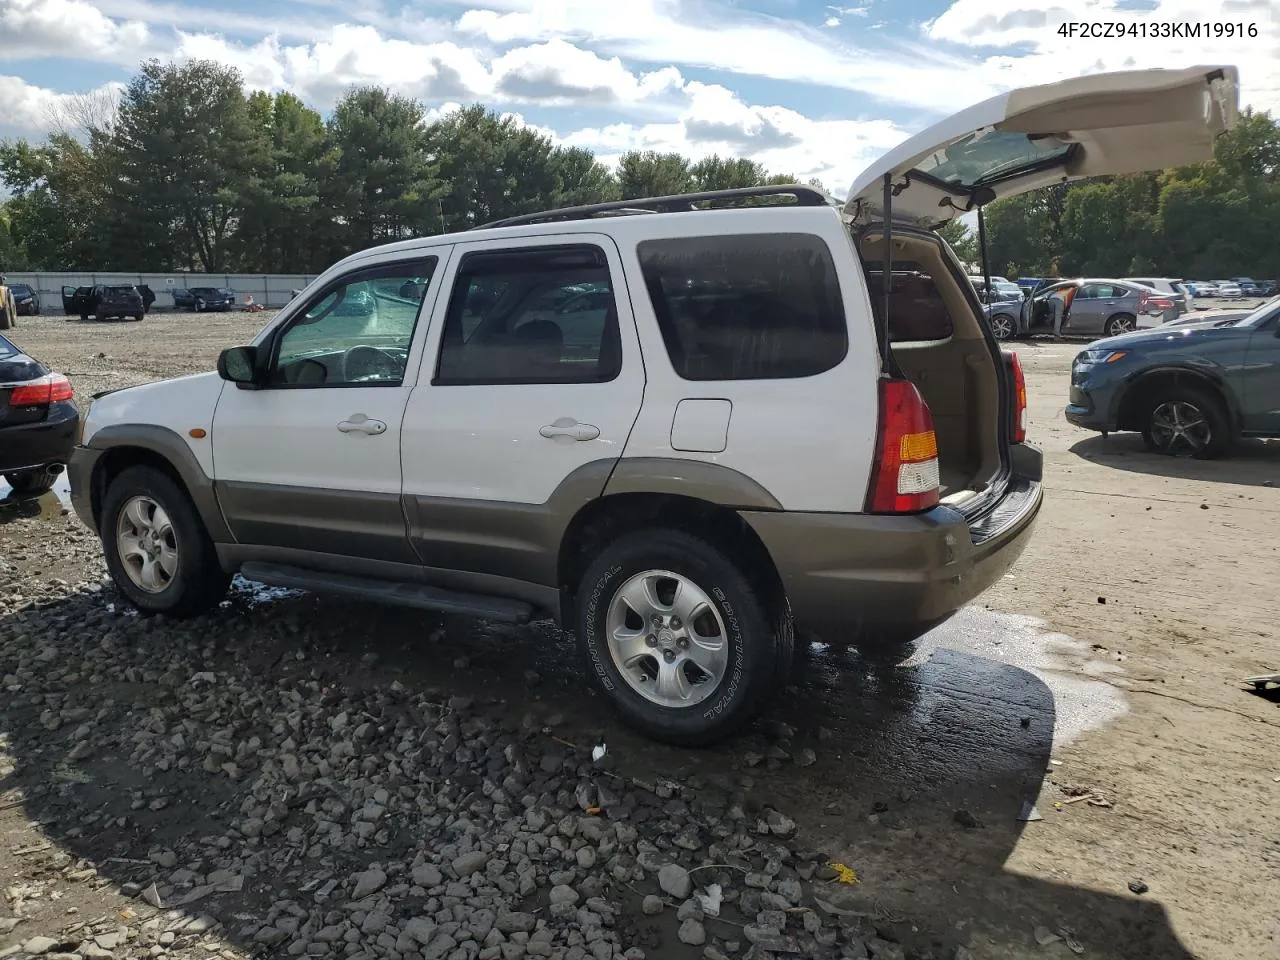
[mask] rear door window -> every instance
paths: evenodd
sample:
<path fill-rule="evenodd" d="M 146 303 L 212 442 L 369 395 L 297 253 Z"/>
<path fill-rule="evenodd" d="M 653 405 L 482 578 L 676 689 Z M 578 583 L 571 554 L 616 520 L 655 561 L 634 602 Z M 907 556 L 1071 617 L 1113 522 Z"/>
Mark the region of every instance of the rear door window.
<path fill-rule="evenodd" d="M 785 379 L 815 376 L 840 365 L 848 351 L 847 328 L 833 257 L 825 241 L 814 235 L 773 233 L 677 238 L 640 242 L 637 252 L 647 289 L 673 368 L 682 379 L 698 381 Z"/>

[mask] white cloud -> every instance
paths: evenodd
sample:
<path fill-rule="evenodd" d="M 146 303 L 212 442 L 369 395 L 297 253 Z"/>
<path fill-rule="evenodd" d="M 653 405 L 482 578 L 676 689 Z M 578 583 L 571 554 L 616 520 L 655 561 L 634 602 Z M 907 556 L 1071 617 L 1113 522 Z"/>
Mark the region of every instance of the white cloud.
<path fill-rule="evenodd" d="M 138 49 L 145 49 L 151 41 L 151 32 L 146 23 L 136 20 L 117 22 L 82 0 L 0 0 L 0 59 L 17 60 L 45 57 L 58 57 L 120 63 L 135 63 Z"/>
<path fill-rule="evenodd" d="M 814 120 L 785 107 L 749 105 L 724 87 L 693 82 L 687 85 L 689 106 L 673 121 L 639 125 L 626 123 L 579 130 L 558 138 L 560 143 L 592 149 L 604 163 L 614 164 L 622 153 L 632 149 L 678 152 L 695 161 L 712 154 L 748 156 L 762 163 L 771 173 L 792 173 L 802 181 L 815 176 L 840 196 L 854 179 L 871 161 L 906 137 L 908 132 L 888 121 Z"/>
<path fill-rule="evenodd" d="M 81 94 L 61 93 L 31 84 L 17 76 L 0 76 L 0 102 L 6 106 L 0 117 L 0 135 L 26 135 L 46 133 L 56 125 L 59 118 L 66 118 L 68 109 L 81 99 Z M 107 83 L 89 93 L 91 97 L 118 97 L 124 86 L 118 83 Z"/>
<path fill-rule="evenodd" d="M 815 84 L 867 93 L 892 103 L 937 110 L 957 109 L 997 93 L 999 89 L 972 72 L 968 62 L 922 45 L 881 43 L 873 47 L 846 46 L 833 42 L 829 33 L 797 23 L 672 0 L 629 0 L 622 14 L 615 5 L 594 0 L 507 0 L 506 10 L 476 9 L 465 11 L 457 21 L 458 32 L 500 44 L 564 38 L 633 61 L 720 70 L 740 75 Z"/>
<path fill-rule="evenodd" d="M 1124 0 L 1054 0 L 1048 5 L 1037 5 L 1031 0 L 955 0 L 944 13 L 922 27 L 927 40 L 959 44 L 979 50 L 997 50 L 974 67 L 989 83 L 1007 85 L 1051 82 L 1084 73 L 1217 63 L 1238 65 L 1241 74 L 1242 102 L 1260 109 L 1280 109 L 1280 0 L 1226 0 L 1209 4 L 1195 0 L 1156 0 L 1153 7 L 1138 10 Z M 1257 36 L 1146 37 L 1129 35 L 1108 37 L 1061 36 L 1057 31 L 1063 24 L 1120 25 L 1150 30 L 1156 24 L 1200 24 L 1202 30 L 1227 23 L 1257 27 Z"/>

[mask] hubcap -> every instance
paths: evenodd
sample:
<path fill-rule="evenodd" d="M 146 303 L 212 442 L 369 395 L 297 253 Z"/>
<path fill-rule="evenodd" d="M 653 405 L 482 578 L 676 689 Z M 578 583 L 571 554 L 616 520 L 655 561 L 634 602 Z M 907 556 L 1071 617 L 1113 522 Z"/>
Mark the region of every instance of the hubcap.
<path fill-rule="evenodd" d="M 1001 340 L 1005 340 L 1009 338 L 1012 332 L 1011 321 L 1007 316 L 1002 315 L 998 315 L 991 320 L 993 332 L 997 339 Z"/>
<path fill-rule="evenodd" d="M 1115 333 L 1120 333 L 1131 332 L 1133 328 L 1133 323 L 1128 317 L 1119 317 L 1112 321 L 1112 328 Z"/>
<path fill-rule="evenodd" d="M 1208 420 L 1198 407 L 1186 401 L 1168 401 L 1158 405 L 1151 415 L 1150 430 L 1157 447 L 1172 454 L 1195 454 L 1205 449 L 1212 442 L 1212 431 Z"/>
<path fill-rule="evenodd" d="M 147 496 L 136 496 L 127 501 L 119 516 L 116 535 L 118 555 L 126 573 L 136 586 L 149 593 L 159 593 L 169 586 L 178 571 L 179 556 L 175 529 L 163 507 Z"/>
<path fill-rule="evenodd" d="M 671 571 L 650 570 L 637 574 L 623 583 L 612 598 L 607 616 L 606 627 L 612 661 L 631 688 L 653 703 L 666 707 L 692 707 L 708 697 L 723 679 L 728 663 L 728 642 L 723 620 L 708 595 L 690 580 Z"/>

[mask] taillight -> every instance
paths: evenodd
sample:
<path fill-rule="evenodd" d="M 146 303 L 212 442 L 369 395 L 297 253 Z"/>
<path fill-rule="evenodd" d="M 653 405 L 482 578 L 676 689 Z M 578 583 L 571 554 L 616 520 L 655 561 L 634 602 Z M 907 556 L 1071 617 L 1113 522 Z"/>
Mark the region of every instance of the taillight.
<path fill-rule="evenodd" d="M 939 468 L 936 437 L 929 409 L 914 384 L 906 380 L 884 379 L 879 382 L 879 422 L 876 459 L 872 471 L 873 480 L 867 504 L 867 512 L 900 514 L 924 511 L 936 506 L 939 501 Z"/>
<path fill-rule="evenodd" d="M 74 394 L 71 384 L 66 376 L 55 373 L 23 385 L 13 388 L 9 398 L 9 405 L 13 407 L 46 405 L 72 399 Z"/>
<path fill-rule="evenodd" d="M 1027 393 L 1024 372 L 1016 352 L 1010 352 L 1016 399 L 1015 416 L 1012 443 L 1023 443 L 1026 439 L 1027 413 Z"/>

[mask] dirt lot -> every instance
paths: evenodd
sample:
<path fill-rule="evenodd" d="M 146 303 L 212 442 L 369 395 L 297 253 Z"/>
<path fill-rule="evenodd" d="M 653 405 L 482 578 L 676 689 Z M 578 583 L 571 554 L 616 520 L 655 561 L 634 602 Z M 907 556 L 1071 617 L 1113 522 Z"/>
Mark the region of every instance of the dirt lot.
<path fill-rule="evenodd" d="M 1280 444 L 1247 443 L 1229 460 L 1200 464 L 1151 457 L 1135 436 L 1093 437 L 1061 418 L 1073 344 L 1018 345 L 1028 373 L 1032 439 L 1046 449 L 1047 497 L 1035 541 L 1010 575 L 977 604 L 927 638 L 908 663 L 891 668 L 817 645 L 768 719 L 730 744 L 696 754 L 657 747 L 620 730 L 582 683 L 569 643 L 545 623 L 517 630 L 240 587 L 223 611 L 182 626 L 131 616 L 104 583 L 97 545 L 53 494 L 34 502 L 0 501 L 0 702 L 0 947 L 104 957 L 287 955 L 426 958 L 787 956 L 791 947 L 846 957 L 1280 958 L 1280 708 L 1245 690 L 1239 678 L 1280 669 L 1275 581 L 1280 570 Z M 269 315 L 182 315 L 105 325 L 26 317 L 13 339 L 72 378 L 80 394 L 211 368 L 219 348 L 247 340 Z M 641 896 L 660 894 L 653 857 L 694 866 L 729 863 L 693 875 L 695 888 L 719 878 L 727 896 L 721 917 L 700 917 L 671 890 L 660 917 L 643 912 Z M 604 832 L 555 821 L 581 806 L 603 807 Z M 532 918 L 479 925 L 471 906 L 488 903 Z M 832 881 L 828 860 L 854 868 L 857 883 Z M 768 915 L 785 923 L 781 942 L 760 938 Z M 602 740 L 610 752 L 598 771 L 587 753 Z M 467 856 L 493 858 L 472 875 Z M 1019 819 L 1028 800 L 1040 819 Z"/>

